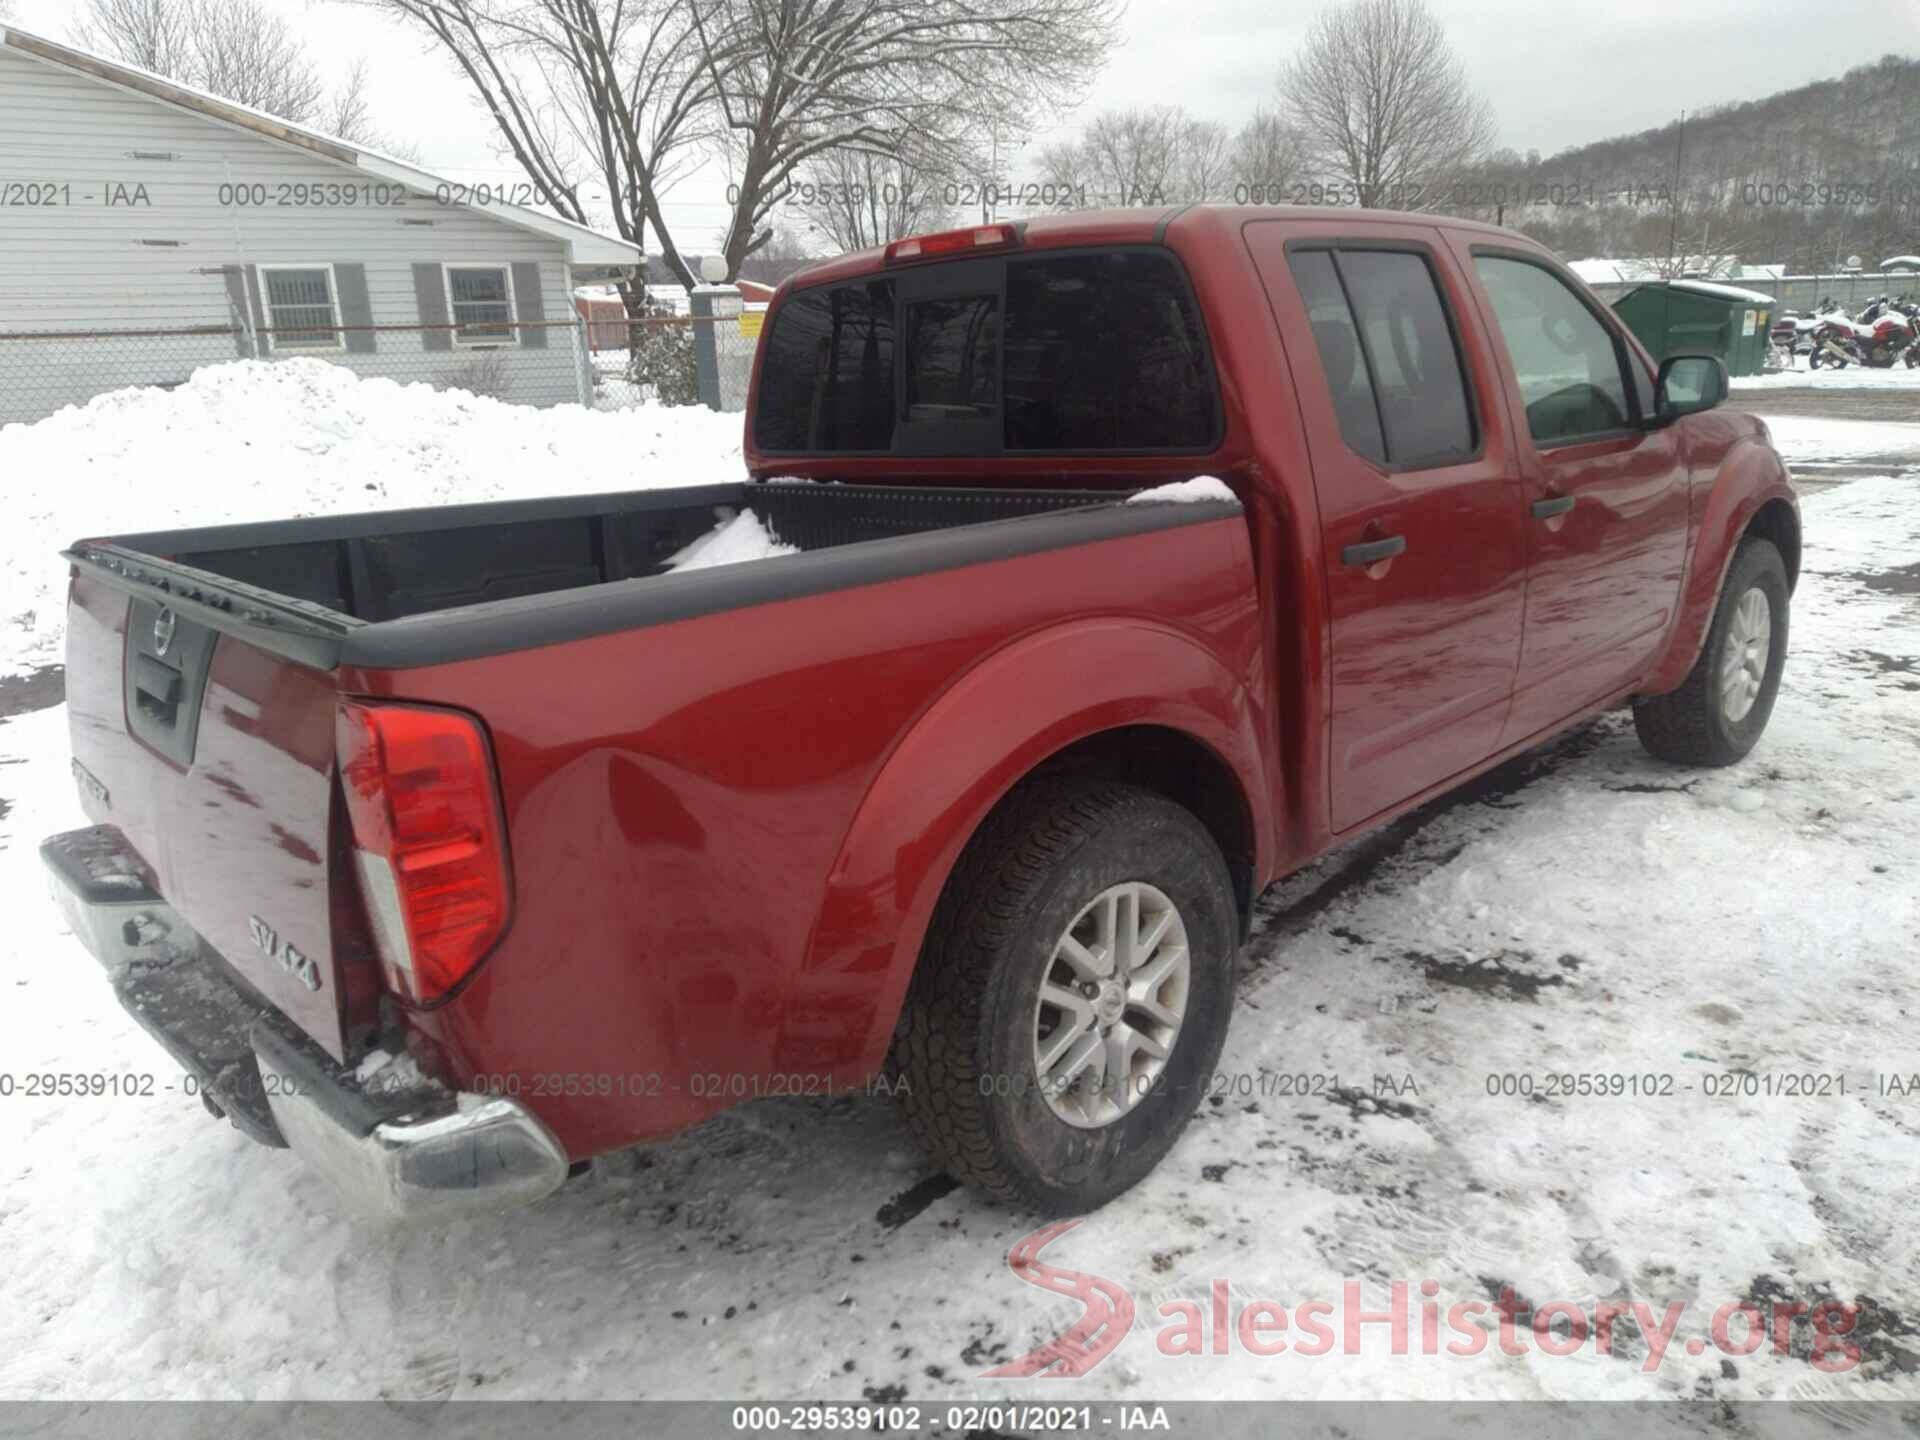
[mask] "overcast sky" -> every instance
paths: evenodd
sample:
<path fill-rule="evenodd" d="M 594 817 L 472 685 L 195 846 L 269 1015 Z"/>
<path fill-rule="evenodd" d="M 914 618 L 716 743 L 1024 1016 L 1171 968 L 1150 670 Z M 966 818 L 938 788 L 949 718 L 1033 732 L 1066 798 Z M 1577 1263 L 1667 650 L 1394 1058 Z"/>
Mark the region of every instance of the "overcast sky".
<path fill-rule="evenodd" d="M 1503 144 L 1546 154 L 1578 143 L 1665 124 L 1681 111 L 1750 98 L 1839 73 L 1889 52 L 1920 53 L 1920 0 L 1612 0 L 1603 7 L 1542 0 L 1430 0 L 1474 81 L 1493 103 Z M 1272 94 L 1278 68 L 1299 44 L 1316 6 L 1284 0 L 1131 0 L 1120 46 L 1090 82 L 1080 116 L 1108 107 L 1173 103 L 1232 127 Z M 493 136 L 456 75 L 410 31 L 365 6 L 335 0 L 267 0 L 287 15 L 328 68 L 342 69 L 358 55 L 368 59 L 374 120 L 386 131 L 412 140 L 427 168 L 461 181 L 524 178 L 494 152 Z M 667 205 L 680 247 L 697 252 L 714 243 L 725 220 L 724 176 L 712 167 L 677 187 Z M 16 24 L 62 39 L 81 0 L 14 0 Z"/>

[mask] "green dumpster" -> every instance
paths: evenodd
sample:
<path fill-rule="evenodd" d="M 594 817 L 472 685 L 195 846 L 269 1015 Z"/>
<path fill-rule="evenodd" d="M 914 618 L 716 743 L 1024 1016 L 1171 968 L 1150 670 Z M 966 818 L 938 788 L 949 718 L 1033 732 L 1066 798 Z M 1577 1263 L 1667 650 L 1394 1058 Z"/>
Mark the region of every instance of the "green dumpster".
<path fill-rule="evenodd" d="M 1676 353 L 1708 353 L 1720 356 L 1733 376 L 1760 374 L 1765 366 L 1770 321 L 1776 302 L 1772 296 L 1732 285 L 1702 280 L 1683 279 L 1642 285 L 1622 296 L 1613 306 L 1623 321 L 1658 361 Z"/>

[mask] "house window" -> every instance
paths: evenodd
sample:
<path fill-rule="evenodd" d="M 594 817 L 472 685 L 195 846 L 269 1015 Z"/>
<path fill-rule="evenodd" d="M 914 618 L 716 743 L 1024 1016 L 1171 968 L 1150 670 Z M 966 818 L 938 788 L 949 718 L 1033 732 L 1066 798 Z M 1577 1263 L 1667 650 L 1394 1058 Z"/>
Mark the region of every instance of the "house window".
<path fill-rule="evenodd" d="M 447 266 L 446 271 L 449 303 L 456 343 L 478 345 L 513 344 L 517 337 L 512 323 L 512 296 L 507 266 Z"/>
<path fill-rule="evenodd" d="M 271 349 L 278 351 L 339 349 L 342 345 L 331 266 L 287 267 L 260 267 L 261 285 L 267 312 Z"/>

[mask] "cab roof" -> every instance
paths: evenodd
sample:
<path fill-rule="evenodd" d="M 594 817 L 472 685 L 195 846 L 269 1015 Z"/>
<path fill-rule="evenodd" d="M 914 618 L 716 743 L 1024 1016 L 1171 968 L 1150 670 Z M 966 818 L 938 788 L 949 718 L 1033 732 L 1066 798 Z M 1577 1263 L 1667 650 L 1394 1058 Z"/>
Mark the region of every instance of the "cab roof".
<path fill-rule="evenodd" d="M 1243 206 L 1204 204 L 1198 205 L 1077 211 L 1036 217 L 1014 223 L 1022 238 L 1017 253 L 1086 246 L 1109 246 L 1163 243 L 1169 232 L 1236 231 L 1249 222 L 1323 222 L 1336 218 L 1352 221 L 1356 226 L 1392 224 L 1469 231 L 1535 250 L 1538 243 L 1513 230 L 1473 220 L 1415 212 L 1317 206 Z M 860 278 L 894 268 L 886 265 L 886 246 L 876 246 L 807 265 L 780 284 L 783 291 Z"/>

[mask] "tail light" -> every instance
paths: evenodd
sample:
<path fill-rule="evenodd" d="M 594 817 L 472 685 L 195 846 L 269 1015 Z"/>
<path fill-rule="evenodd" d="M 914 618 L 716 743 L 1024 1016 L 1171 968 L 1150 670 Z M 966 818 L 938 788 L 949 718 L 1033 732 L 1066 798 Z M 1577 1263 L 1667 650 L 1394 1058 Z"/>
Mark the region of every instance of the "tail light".
<path fill-rule="evenodd" d="M 488 742 L 476 721 L 455 711 L 412 706 L 341 703 L 336 718 L 336 747 L 359 880 L 389 988 L 405 1000 L 427 1003 L 442 998 L 472 972 L 504 932 L 510 914 L 510 884 L 505 836 Z"/>
<path fill-rule="evenodd" d="M 1010 223 L 997 223 L 893 241 L 887 246 L 884 255 L 884 263 L 889 265 L 909 260 L 925 259 L 1011 247 L 1020 243 L 1019 227 Z"/>

